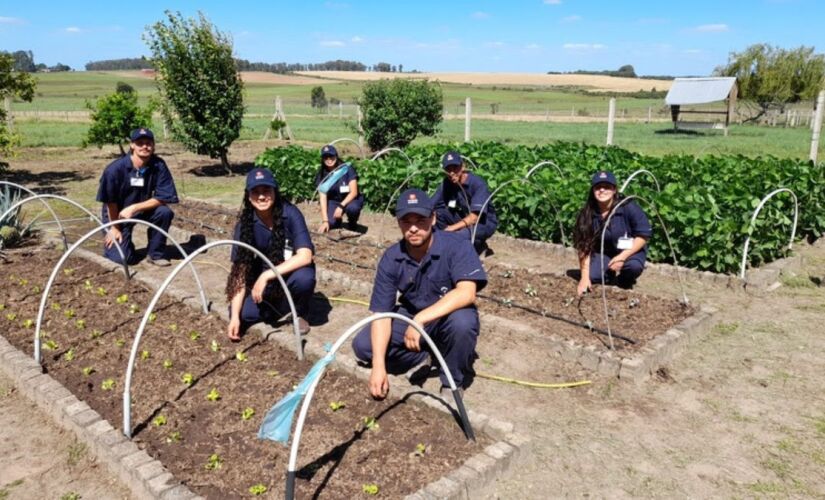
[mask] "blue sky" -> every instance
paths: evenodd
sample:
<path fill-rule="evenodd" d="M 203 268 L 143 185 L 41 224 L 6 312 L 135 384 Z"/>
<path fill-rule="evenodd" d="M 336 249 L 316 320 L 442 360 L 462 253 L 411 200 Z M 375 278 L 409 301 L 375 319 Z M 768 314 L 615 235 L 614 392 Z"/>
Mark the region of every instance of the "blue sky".
<path fill-rule="evenodd" d="M 222 31 L 232 35 L 236 56 L 253 61 L 274 62 L 321 62 L 334 59 L 356 60 L 369 65 L 379 62 L 403 65 L 405 71 L 534 72 L 615 69 L 624 64 L 632 64 L 638 74 L 705 75 L 727 60 L 728 54 L 760 41 L 784 47 L 815 46 L 820 53 L 824 50 L 825 3 L 820 0 L 695 0 L 690 2 L 594 1 L 580 0 L 440 1 L 421 0 L 412 2 L 338 0 L 324 1 L 271 1 L 263 3 L 243 1 L 178 1 L 137 3 L 104 1 L 53 2 L 10 0 L 0 5 L 0 50 L 33 50 L 36 62 L 51 65 L 60 62 L 81 70 L 88 61 L 150 55 L 142 37 L 146 27 L 164 18 L 164 10 L 178 11 L 187 16 L 196 16 L 199 9 Z"/>

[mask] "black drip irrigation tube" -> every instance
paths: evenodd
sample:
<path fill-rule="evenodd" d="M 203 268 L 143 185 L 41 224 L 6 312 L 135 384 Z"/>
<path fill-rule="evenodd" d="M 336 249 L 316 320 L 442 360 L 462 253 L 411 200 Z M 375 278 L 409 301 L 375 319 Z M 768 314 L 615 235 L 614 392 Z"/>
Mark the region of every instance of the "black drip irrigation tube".
<path fill-rule="evenodd" d="M 181 206 L 198 211 L 212 214 L 216 213 L 233 217 L 237 217 L 237 212 L 234 212 L 219 206 L 210 204 L 210 208 L 206 208 L 194 205 L 187 203 L 185 199 Z"/>
<path fill-rule="evenodd" d="M 176 218 L 182 222 L 194 225 L 214 232 L 223 235 L 228 233 L 226 230 L 212 226 L 203 222 L 193 220 L 186 217 L 176 214 Z"/>
<path fill-rule="evenodd" d="M 329 255 L 321 254 L 315 254 L 319 259 L 342 264 L 362 269 L 374 271 L 376 270 L 376 267 L 356 263 L 342 259 L 337 258 Z"/>
<path fill-rule="evenodd" d="M 596 327 L 589 323 L 585 323 L 560 316 L 544 311 L 540 311 L 536 309 L 516 303 L 510 300 L 502 299 L 498 299 L 494 297 L 479 293 L 476 293 L 477 297 L 496 303 L 505 307 L 517 308 L 536 315 L 553 319 L 567 323 L 571 325 L 580 327 L 601 335 L 607 336 L 611 335 L 606 330 Z M 636 344 L 636 341 L 611 331 L 612 336 L 622 340 L 630 344 Z"/>

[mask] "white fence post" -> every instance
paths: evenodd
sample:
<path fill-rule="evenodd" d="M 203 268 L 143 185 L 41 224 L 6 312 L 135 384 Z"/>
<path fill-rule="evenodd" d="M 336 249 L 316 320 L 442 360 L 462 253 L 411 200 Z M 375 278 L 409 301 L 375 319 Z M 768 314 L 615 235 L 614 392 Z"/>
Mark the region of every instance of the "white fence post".
<path fill-rule="evenodd" d="M 363 116 L 362 111 L 360 105 L 356 105 L 357 119 L 357 128 L 359 133 L 358 140 L 359 147 L 363 152 L 363 148 L 364 138 L 362 124 Z"/>
<path fill-rule="evenodd" d="M 339 111 L 339 119 L 342 119 L 343 117 L 343 105 L 342 101 L 339 101 L 338 105 Z"/>
<path fill-rule="evenodd" d="M 6 114 L 6 121 L 7 127 L 9 131 L 13 131 L 14 126 L 13 125 L 13 117 L 11 111 L 11 104 L 12 100 L 10 96 L 5 96 L 4 101 L 4 107 Z"/>
<path fill-rule="evenodd" d="M 649 106 L 648 108 L 647 115 L 647 122 L 648 124 L 651 123 L 652 115 L 652 107 Z"/>
<path fill-rule="evenodd" d="M 810 156 L 811 161 L 816 163 L 819 144 L 819 140 L 823 118 L 823 107 L 825 107 L 825 89 L 818 94 L 816 109 L 816 116 L 813 123 L 813 130 L 811 143 Z"/>
<path fill-rule="evenodd" d="M 608 146 L 613 144 L 614 126 L 615 115 L 616 99 L 612 97 L 609 102 L 609 110 L 608 121 L 607 138 L 606 143 Z"/>
<path fill-rule="evenodd" d="M 467 97 L 465 100 L 465 122 L 464 141 L 468 143 L 471 139 L 471 123 L 472 109 L 471 98 Z"/>

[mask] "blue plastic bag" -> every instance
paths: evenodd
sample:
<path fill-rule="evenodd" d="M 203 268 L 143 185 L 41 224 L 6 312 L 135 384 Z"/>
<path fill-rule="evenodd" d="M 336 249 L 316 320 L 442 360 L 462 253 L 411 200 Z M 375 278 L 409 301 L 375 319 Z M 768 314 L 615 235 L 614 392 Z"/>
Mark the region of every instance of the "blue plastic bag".
<path fill-rule="evenodd" d="M 344 163 L 335 170 L 326 176 L 326 177 L 320 184 L 318 188 L 319 192 L 325 194 L 346 174 L 349 169 L 349 163 Z"/>
<path fill-rule="evenodd" d="M 296 389 L 287 394 L 270 409 L 265 416 L 258 432 L 258 438 L 271 440 L 286 444 L 289 439 L 295 411 L 312 384 L 334 358 L 334 354 L 328 354 L 316 362 Z"/>

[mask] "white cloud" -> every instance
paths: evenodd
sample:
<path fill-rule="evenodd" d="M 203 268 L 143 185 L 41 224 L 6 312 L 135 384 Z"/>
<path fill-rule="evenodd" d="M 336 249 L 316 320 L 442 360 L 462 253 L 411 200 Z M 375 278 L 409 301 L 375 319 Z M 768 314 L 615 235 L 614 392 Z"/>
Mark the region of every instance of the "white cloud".
<path fill-rule="evenodd" d="M 576 22 L 582 20 L 582 17 L 578 15 L 571 15 L 569 16 L 563 17 L 560 22 L 567 23 L 571 23 Z"/>
<path fill-rule="evenodd" d="M 478 11 L 471 14 L 471 18 L 478 20 L 482 20 L 490 18 L 490 14 L 485 12 Z"/>
<path fill-rule="evenodd" d="M 68 33 L 75 34 L 80 33 L 83 31 L 78 27 L 72 26 L 64 29 L 65 32 Z"/>
<path fill-rule="evenodd" d="M 729 31 L 729 26 L 726 24 L 720 23 L 718 24 L 706 24 L 695 27 L 694 30 L 698 32 L 725 32 Z"/>
<path fill-rule="evenodd" d="M 337 40 L 325 40 L 327 41 L 322 41 L 318 44 L 323 47 L 344 47 L 345 43 L 341 41 Z"/>
<path fill-rule="evenodd" d="M 528 50 L 536 50 L 541 48 L 542 47 L 538 44 L 534 43 L 530 43 L 524 46 L 524 48 Z"/>
<path fill-rule="evenodd" d="M 0 16 L 0 24 L 24 24 L 25 22 L 23 19 L 14 17 L 6 17 Z"/>
<path fill-rule="evenodd" d="M 560 0 L 543 0 L 543 3 L 547 5 L 558 5 L 562 3 L 562 1 Z"/>
<path fill-rule="evenodd" d="M 501 48 L 505 46 L 505 43 L 500 41 L 497 41 L 493 42 L 486 42 L 484 45 L 485 48 Z"/>
<path fill-rule="evenodd" d="M 599 50 L 607 48 L 607 46 L 602 44 L 596 43 L 592 44 L 588 43 L 565 43 L 562 47 L 567 50 Z"/>
<path fill-rule="evenodd" d="M 351 38 L 351 42 L 354 43 L 361 43 L 365 41 L 365 39 L 361 37 L 356 35 Z"/>

